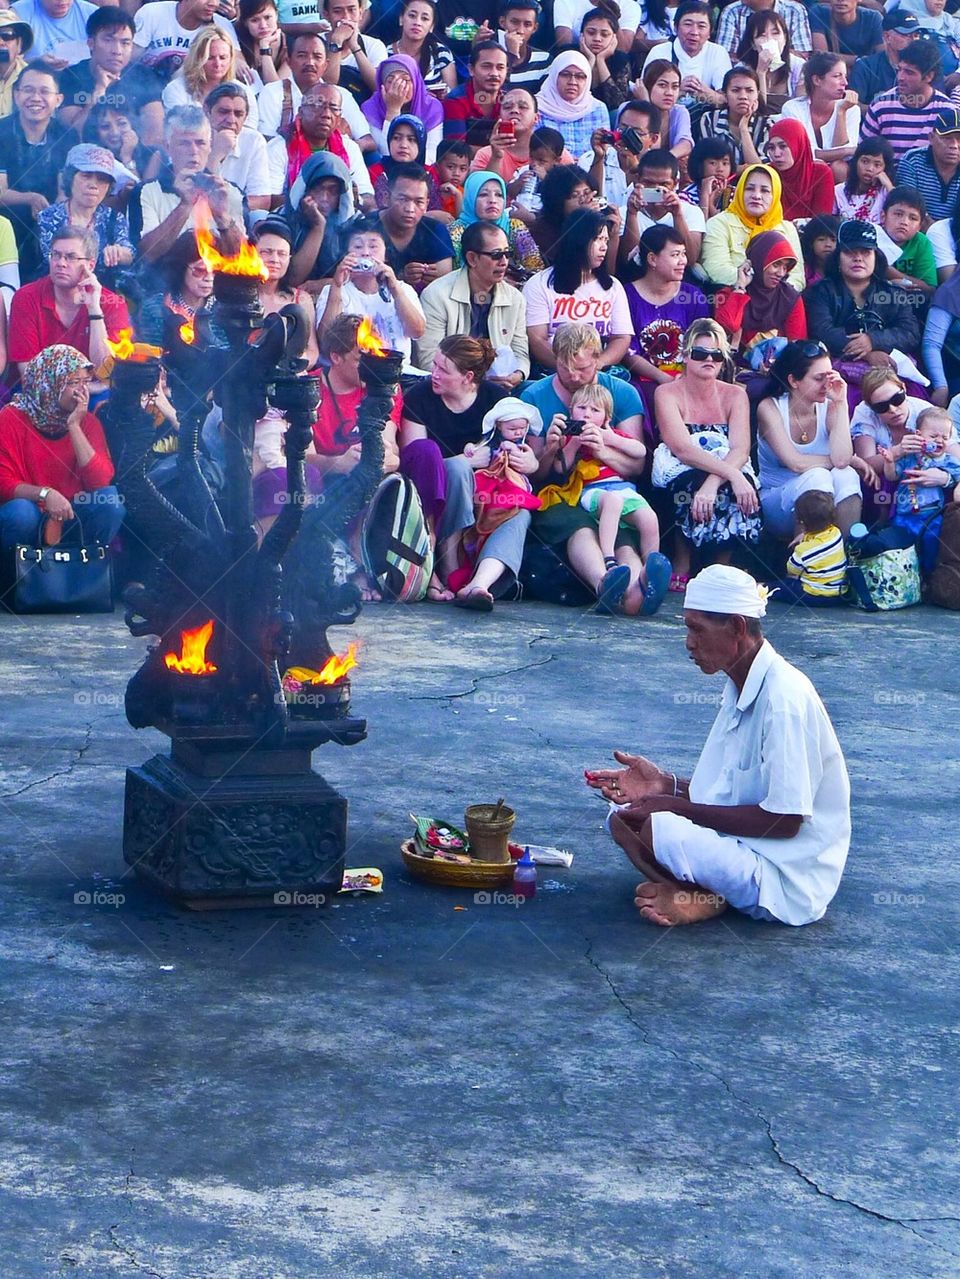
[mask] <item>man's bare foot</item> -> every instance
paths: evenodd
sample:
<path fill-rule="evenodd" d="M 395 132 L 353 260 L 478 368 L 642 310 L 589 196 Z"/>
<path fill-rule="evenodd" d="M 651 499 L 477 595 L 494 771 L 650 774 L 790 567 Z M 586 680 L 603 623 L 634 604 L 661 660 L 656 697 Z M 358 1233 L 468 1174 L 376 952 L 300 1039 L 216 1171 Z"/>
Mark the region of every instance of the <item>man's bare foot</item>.
<path fill-rule="evenodd" d="M 701 922 L 721 914 L 727 907 L 727 902 L 723 897 L 705 890 L 696 885 L 642 882 L 635 889 L 635 904 L 644 918 L 650 922 L 664 927 Z"/>

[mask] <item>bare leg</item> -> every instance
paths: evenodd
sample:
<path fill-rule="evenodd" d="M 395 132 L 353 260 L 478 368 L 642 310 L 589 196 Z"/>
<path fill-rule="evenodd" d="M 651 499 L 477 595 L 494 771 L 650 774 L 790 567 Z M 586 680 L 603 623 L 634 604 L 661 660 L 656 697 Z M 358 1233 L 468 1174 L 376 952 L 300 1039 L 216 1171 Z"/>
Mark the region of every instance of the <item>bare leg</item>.
<path fill-rule="evenodd" d="M 679 529 L 674 532 L 672 561 L 674 574 L 679 577 L 688 577 L 691 569 L 691 558 L 690 545 Z"/>
<path fill-rule="evenodd" d="M 490 557 L 481 560 L 477 565 L 475 573 L 469 582 L 457 592 L 457 598 L 461 598 L 471 595 L 482 595 L 492 601 L 491 589 L 500 578 L 506 569 L 505 564 L 499 560 Z"/>
<path fill-rule="evenodd" d="M 615 558 L 615 547 L 624 501 L 622 493 L 606 491 L 599 495 L 597 507 L 598 523 L 598 536 L 601 552 L 605 560 Z"/>
<path fill-rule="evenodd" d="M 591 528 L 580 528 L 570 537 L 566 545 L 567 555 L 572 569 L 590 589 L 596 590 L 604 575 L 605 569 L 604 561 L 595 530 Z"/>
<path fill-rule="evenodd" d="M 635 904 L 644 918 L 649 922 L 666 927 L 703 921 L 721 914 L 728 906 L 724 898 L 696 884 L 680 882 L 656 860 L 651 820 L 647 818 L 638 830 L 622 812 L 611 817 L 610 828 L 615 840 L 624 850 L 631 861 L 646 877 L 647 881 L 638 885 L 635 891 Z"/>
<path fill-rule="evenodd" d="M 629 616 L 636 616 L 639 612 L 643 602 L 644 578 L 642 560 L 631 545 L 623 545 L 616 549 L 616 557 L 619 563 L 627 565 L 631 571 L 630 583 L 624 596 L 622 606 L 622 612 Z"/>
<path fill-rule="evenodd" d="M 846 538 L 853 524 L 860 520 L 862 508 L 862 499 L 860 495 L 854 494 L 840 501 L 836 507 L 837 524 L 841 531 L 842 535 Z"/>

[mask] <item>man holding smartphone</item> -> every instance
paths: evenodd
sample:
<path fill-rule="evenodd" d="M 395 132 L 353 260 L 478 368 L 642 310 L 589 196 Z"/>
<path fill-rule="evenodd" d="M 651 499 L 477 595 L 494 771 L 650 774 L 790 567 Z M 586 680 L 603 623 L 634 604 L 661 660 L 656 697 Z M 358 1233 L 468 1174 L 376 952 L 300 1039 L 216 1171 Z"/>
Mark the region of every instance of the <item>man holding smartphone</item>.
<path fill-rule="evenodd" d="M 636 175 L 636 184 L 627 200 L 627 212 L 620 248 L 620 262 L 625 261 L 636 248 L 644 231 L 656 224 L 671 226 L 683 237 L 689 264 L 698 262 L 703 238 L 706 228 L 706 220 L 700 207 L 680 196 L 677 190 L 679 179 L 679 165 L 675 156 L 664 148 L 645 152 L 640 158 Z"/>
<path fill-rule="evenodd" d="M 471 79 L 449 93 L 444 101 L 444 138 L 467 138 L 471 145 L 478 148 L 485 143 L 480 141 L 480 133 L 485 125 L 488 129 L 487 140 L 492 135 L 495 120 L 499 112 L 501 91 L 508 75 L 508 59 L 506 51 L 494 40 L 480 42 L 474 46 L 470 56 Z"/>

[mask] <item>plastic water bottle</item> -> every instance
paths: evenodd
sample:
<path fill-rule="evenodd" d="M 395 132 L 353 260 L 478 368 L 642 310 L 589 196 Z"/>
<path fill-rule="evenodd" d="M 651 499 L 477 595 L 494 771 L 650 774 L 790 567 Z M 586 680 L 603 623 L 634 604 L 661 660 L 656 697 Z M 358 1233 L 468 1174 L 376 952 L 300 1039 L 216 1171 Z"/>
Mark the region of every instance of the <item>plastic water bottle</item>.
<path fill-rule="evenodd" d="M 869 529 L 863 522 L 857 522 L 850 526 L 848 537 L 848 550 L 852 555 L 856 556 L 862 544 L 869 534 Z"/>
<path fill-rule="evenodd" d="M 513 891 L 516 896 L 528 899 L 535 897 L 537 886 L 537 869 L 530 853 L 529 847 L 525 846 L 523 855 L 516 864 L 513 879 Z"/>

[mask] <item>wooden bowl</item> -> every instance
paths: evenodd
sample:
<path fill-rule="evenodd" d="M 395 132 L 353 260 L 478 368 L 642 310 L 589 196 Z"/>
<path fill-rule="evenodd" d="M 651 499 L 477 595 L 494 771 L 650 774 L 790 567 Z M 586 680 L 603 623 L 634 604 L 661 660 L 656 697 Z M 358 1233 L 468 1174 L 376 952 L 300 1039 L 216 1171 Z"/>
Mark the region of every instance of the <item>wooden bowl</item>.
<path fill-rule="evenodd" d="M 493 888 L 512 884 L 515 864 L 512 860 L 506 863 L 492 863 L 473 861 L 468 864 L 426 857 L 416 852 L 413 839 L 401 843 L 401 852 L 405 865 L 413 877 L 427 883 L 456 888 Z"/>

